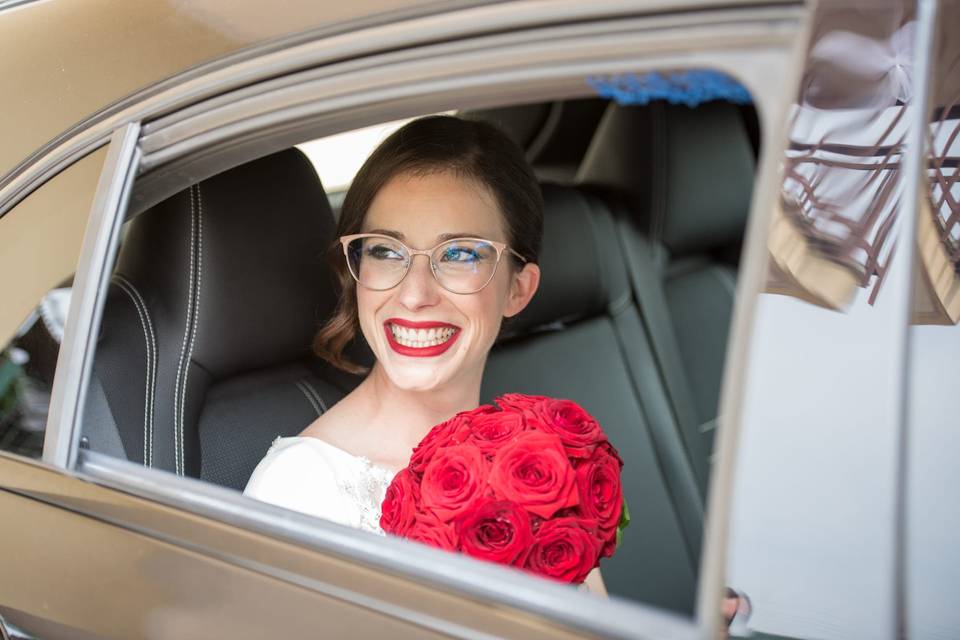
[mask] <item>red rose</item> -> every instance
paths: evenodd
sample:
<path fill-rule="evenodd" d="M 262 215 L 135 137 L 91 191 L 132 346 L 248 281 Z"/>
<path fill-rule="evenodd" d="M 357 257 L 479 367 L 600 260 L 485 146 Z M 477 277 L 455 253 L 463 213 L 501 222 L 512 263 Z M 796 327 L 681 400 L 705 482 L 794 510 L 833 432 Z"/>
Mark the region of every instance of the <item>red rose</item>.
<path fill-rule="evenodd" d="M 418 514 L 413 524 L 405 533 L 406 538 L 448 551 L 455 551 L 458 546 L 458 540 L 454 528 L 451 524 L 445 523 L 430 514 Z"/>
<path fill-rule="evenodd" d="M 498 411 L 497 412 L 476 416 L 471 423 L 472 435 L 470 439 L 485 455 L 492 456 L 500 449 L 518 435 L 524 431 L 524 420 L 522 416 L 514 412 Z"/>
<path fill-rule="evenodd" d="M 472 423 L 475 418 L 486 415 L 497 413 L 499 413 L 498 409 L 492 405 L 488 404 L 483 404 L 471 410 L 461 412 L 457 415 L 467 420 L 468 423 Z"/>
<path fill-rule="evenodd" d="M 469 438 L 470 434 L 469 421 L 471 416 L 460 413 L 434 427 L 413 450 L 408 468 L 415 474 L 421 475 L 438 448 L 460 444 Z"/>
<path fill-rule="evenodd" d="M 526 411 L 532 410 L 539 404 L 550 399 L 546 396 L 530 395 L 515 393 L 507 393 L 495 399 L 496 404 L 505 410 L 513 410 L 522 413 Z"/>
<path fill-rule="evenodd" d="M 409 527 L 413 524 L 417 509 L 418 497 L 418 488 L 408 469 L 403 469 L 396 475 L 387 489 L 382 506 L 380 525 L 384 531 L 398 535 L 404 535 Z"/>
<path fill-rule="evenodd" d="M 424 510 L 429 510 L 441 520 L 447 522 L 468 509 L 482 495 L 487 483 L 487 463 L 477 447 L 471 444 L 439 448 L 425 467 L 421 484 L 421 502 Z"/>
<path fill-rule="evenodd" d="M 529 516 L 521 506 L 508 501 L 496 501 L 490 500 L 482 503 L 475 509 L 465 514 L 456 521 L 456 532 L 459 537 L 462 551 L 468 555 L 481 559 L 507 564 L 511 564 L 521 559 L 523 554 L 533 541 Z"/>
<path fill-rule="evenodd" d="M 547 399 L 537 405 L 534 410 L 541 414 L 543 421 L 540 427 L 545 432 L 554 433 L 560 437 L 570 457 L 588 457 L 598 443 L 606 441 L 606 437 L 596 420 L 574 401 L 566 400 Z"/>
<path fill-rule="evenodd" d="M 604 558 L 612 556 L 616 546 L 616 532 L 621 516 L 623 500 L 621 478 L 621 469 L 623 464 L 613 447 L 607 443 L 598 446 L 590 458 L 579 463 L 576 468 L 577 483 L 581 502 L 580 506 L 584 516 L 596 520 L 604 544 L 601 554 Z"/>
<path fill-rule="evenodd" d="M 566 517 L 544 521 L 535 535 L 532 545 L 524 559 L 524 568 L 542 576 L 570 583 L 582 583 L 592 569 L 598 565 L 600 549 L 594 522 L 573 517 Z"/>
<path fill-rule="evenodd" d="M 555 435 L 536 431 L 529 431 L 521 434 L 498 453 L 491 468 L 489 483 L 497 497 L 522 504 L 529 512 L 543 518 L 549 518 L 560 509 L 577 505 L 579 500 L 575 474 L 559 437 Z"/>

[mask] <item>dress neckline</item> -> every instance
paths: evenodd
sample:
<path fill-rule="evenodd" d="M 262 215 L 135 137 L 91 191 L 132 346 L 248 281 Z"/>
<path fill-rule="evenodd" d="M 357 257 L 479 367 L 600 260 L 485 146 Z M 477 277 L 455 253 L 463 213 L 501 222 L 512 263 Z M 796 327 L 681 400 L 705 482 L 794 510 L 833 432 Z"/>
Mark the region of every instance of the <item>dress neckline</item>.
<path fill-rule="evenodd" d="M 362 463 L 368 468 L 375 470 L 384 472 L 389 474 L 391 479 L 401 470 L 393 470 L 388 467 L 374 463 L 367 457 L 353 454 L 333 444 L 321 439 L 310 436 L 279 436 L 275 439 L 274 443 L 284 440 L 301 440 L 312 441 L 338 453 L 343 456 Z"/>

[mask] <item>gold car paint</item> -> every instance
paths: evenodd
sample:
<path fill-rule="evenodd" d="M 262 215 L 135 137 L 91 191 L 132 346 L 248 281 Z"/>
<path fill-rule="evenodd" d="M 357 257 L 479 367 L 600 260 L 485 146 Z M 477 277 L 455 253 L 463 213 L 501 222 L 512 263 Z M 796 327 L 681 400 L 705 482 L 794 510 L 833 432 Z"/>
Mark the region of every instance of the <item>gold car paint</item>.
<path fill-rule="evenodd" d="M 266 5 L 256 1 L 192 0 L 188 2 L 173 0 L 49 0 L 25 4 L 0 13 L 0 76 L 3 80 L 4 116 L 0 126 L 0 178 L 59 134 L 122 98 L 190 68 L 258 44 L 324 26 L 434 3 L 427 0 L 354 0 L 350 2 L 320 2 L 308 0 L 287 0 Z"/>

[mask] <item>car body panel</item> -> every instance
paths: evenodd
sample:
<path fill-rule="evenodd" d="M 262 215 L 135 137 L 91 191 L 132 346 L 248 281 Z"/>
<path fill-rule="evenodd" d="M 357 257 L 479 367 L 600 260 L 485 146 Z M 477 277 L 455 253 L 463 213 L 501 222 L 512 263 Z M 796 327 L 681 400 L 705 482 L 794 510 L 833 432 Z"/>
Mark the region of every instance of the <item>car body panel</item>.
<path fill-rule="evenodd" d="M 156 1 L 91 0 L 81 3 L 55 1 L 28 3 L 0 13 L 0 41 L 11 55 L 2 56 L 0 74 L 4 79 L 4 94 L 19 96 L 5 106 L 4 147 L 0 155 L 0 176 L 14 167 L 18 162 L 64 131 L 121 98 L 195 66 L 271 40 L 319 27 L 345 23 L 401 10 L 410 11 L 438 5 L 432 0 L 363 0 L 346 3 L 313 2 L 293 0 L 264 12 L 262 3 L 207 1 L 194 2 Z"/>
<path fill-rule="evenodd" d="M 582 637 L 551 620 L 480 599 L 468 598 L 442 587 L 425 584 L 316 549 L 101 486 L 33 462 L 0 456 L 0 512 L 18 514 L 0 529 L 0 546 L 17 554 L 3 554 L 0 615 L 15 625 L 41 633 L 31 621 L 42 620 L 57 625 L 50 637 L 103 637 L 268 637 L 282 628 L 284 637 L 310 637 L 320 629 L 336 638 L 384 632 L 390 637 L 475 636 L 489 634 L 507 637 L 544 638 Z M 671 627 L 669 615 L 655 637 L 686 637 L 679 619 Z M 349 538 L 351 530 L 323 522 Z M 285 515 L 281 509 L 272 509 L 280 519 Z"/>

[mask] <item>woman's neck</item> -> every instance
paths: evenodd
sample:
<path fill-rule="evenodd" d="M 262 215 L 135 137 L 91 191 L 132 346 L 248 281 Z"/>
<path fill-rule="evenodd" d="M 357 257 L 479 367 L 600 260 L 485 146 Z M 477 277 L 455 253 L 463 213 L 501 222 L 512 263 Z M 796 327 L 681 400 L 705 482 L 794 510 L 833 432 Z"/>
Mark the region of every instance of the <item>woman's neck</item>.
<path fill-rule="evenodd" d="M 375 365 L 372 371 L 356 390 L 364 415 L 364 422 L 369 430 L 368 437 L 384 438 L 410 448 L 419 443 L 432 427 L 461 411 L 473 409 L 479 404 L 480 379 L 449 384 L 443 388 L 426 391 L 403 389 L 394 384 L 379 365 Z"/>

